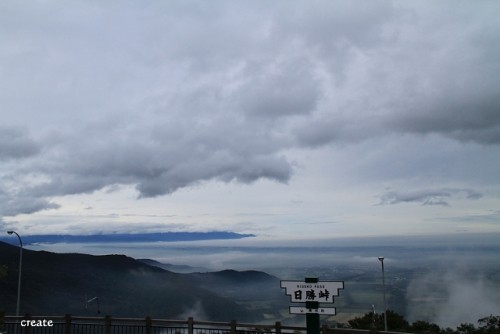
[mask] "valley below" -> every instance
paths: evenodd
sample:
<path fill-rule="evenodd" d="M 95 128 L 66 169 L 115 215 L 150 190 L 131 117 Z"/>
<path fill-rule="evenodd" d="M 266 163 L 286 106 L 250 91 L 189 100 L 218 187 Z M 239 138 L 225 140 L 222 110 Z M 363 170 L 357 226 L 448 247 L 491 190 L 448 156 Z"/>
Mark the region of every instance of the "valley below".
<path fill-rule="evenodd" d="M 291 265 L 284 261 L 271 267 L 269 263 L 263 262 L 263 268 L 210 270 L 199 265 L 166 263 L 153 259 L 137 259 L 123 255 L 90 255 L 78 253 L 59 253 L 24 249 L 21 314 L 42 315 L 111 315 L 115 317 L 146 317 L 169 319 L 184 319 L 192 317 L 198 320 L 227 321 L 234 319 L 240 322 L 271 323 L 278 321 L 290 325 L 305 325 L 305 316 L 289 314 L 289 306 L 304 306 L 292 302 L 280 285 L 280 280 L 303 280 L 307 277 L 317 277 L 321 281 L 344 281 L 344 288 L 331 304 L 321 304 L 322 307 L 336 307 L 336 315 L 322 316 L 322 323 L 334 326 L 373 311 L 383 314 L 383 289 L 381 272 L 378 263 L 367 257 L 360 257 L 356 262 L 351 255 L 356 251 L 344 248 L 344 257 L 352 261 L 338 261 L 333 265 L 309 263 L 305 266 Z M 388 309 L 396 311 L 410 321 L 423 320 L 437 323 L 441 326 L 451 326 L 468 321 L 473 322 L 482 317 L 500 312 L 500 268 L 495 265 L 494 257 L 483 256 L 484 261 L 476 261 L 466 266 L 453 266 L 437 265 L 435 261 L 407 262 L 405 258 L 411 258 L 411 251 L 398 251 L 399 260 L 389 259 L 385 276 Z M 0 242 L 0 264 L 6 268 L 6 275 L 0 279 L 0 307 L 9 315 L 14 314 L 16 303 L 18 247 Z M 321 254 L 328 250 L 307 248 L 300 251 Z M 255 250 L 253 256 L 262 256 L 263 251 Z M 361 249 L 361 255 L 374 249 Z M 396 249 L 383 249 L 386 254 Z"/>

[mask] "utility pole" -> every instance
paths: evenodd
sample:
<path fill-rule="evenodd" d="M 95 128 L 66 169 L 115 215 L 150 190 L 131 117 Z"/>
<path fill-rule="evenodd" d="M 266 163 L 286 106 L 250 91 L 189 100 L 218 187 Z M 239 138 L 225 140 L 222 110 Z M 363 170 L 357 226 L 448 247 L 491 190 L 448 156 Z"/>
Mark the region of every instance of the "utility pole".
<path fill-rule="evenodd" d="M 384 329 L 387 333 L 388 329 L 387 322 L 387 305 L 386 300 L 385 281 L 384 260 L 384 257 L 378 257 L 378 258 L 381 263 L 382 267 L 382 271 L 383 289 L 383 293 L 384 311 Z"/>
<path fill-rule="evenodd" d="M 14 231 L 8 231 L 7 233 L 10 235 L 14 234 L 18 237 L 20 246 L 20 252 L 19 265 L 18 282 L 17 301 L 16 312 L 16 316 L 19 316 L 20 306 L 20 296 L 21 288 L 22 260 L 22 254 L 23 246 L 22 241 L 18 233 Z"/>

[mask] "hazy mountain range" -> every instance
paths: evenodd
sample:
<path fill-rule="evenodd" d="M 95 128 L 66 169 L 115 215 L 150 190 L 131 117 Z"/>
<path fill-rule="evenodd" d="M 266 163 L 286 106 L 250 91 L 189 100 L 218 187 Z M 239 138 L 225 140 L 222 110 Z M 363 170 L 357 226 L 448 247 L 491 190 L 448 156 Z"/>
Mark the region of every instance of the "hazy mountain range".
<path fill-rule="evenodd" d="M 82 254 L 60 254 L 43 251 L 34 251 L 23 249 L 21 314 L 44 315 L 58 314 L 97 315 L 98 307 L 101 314 L 117 316 L 136 317 L 176 318 L 190 315 L 213 320 L 225 320 L 235 319 L 249 321 L 259 320 L 259 313 L 237 303 L 232 297 L 239 295 L 242 299 L 248 291 L 239 287 L 259 285 L 262 293 L 267 295 L 270 288 L 280 293 L 279 280 L 275 277 L 262 272 L 251 271 L 247 272 L 225 271 L 213 273 L 180 274 L 171 272 L 122 255 L 95 256 Z M 19 247 L 0 242 L 0 265 L 7 266 L 7 276 L 0 278 L 0 309 L 5 309 L 6 314 L 14 314 L 16 305 L 18 270 Z M 85 302 L 98 296 L 99 306 L 96 299 L 89 303 Z"/>
<path fill-rule="evenodd" d="M 382 275 L 378 255 L 386 255 L 385 271 L 388 307 L 405 316 L 409 321 L 424 320 L 434 322 L 443 327 L 453 327 L 464 322 L 473 322 L 482 317 L 500 313 L 500 272 L 498 265 L 498 248 L 496 236 L 476 238 L 469 234 L 466 239 L 437 238 L 388 240 L 375 239 L 348 243 L 337 241 L 331 246 L 318 244 L 314 247 L 305 245 L 248 247 L 215 243 L 211 246 L 187 243 L 150 243 L 143 245 L 120 243 L 105 243 L 101 248 L 81 247 L 76 244 L 61 244 L 50 249 L 58 253 L 24 249 L 21 313 L 45 315 L 52 314 L 97 315 L 97 305 L 95 300 L 86 306 L 85 301 L 98 296 L 102 315 L 141 317 L 149 315 L 153 317 L 185 319 L 190 316 L 203 320 L 278 321 L 288 324 L 303 324 L 304 320 L 302 316 L 292 317 L 289 313 L 290 300 L 280 288 L 279 279 L 294 280 L 312 276 L 325 280 L 345 280 L 345 288 L 335 300 L 337 315 L 325 318 L 321 321 L 346 323 L 350 319 L 368 312 L 375 306 L 377 313 L 382 311 Z M 5 309 L 7 314 L 15 314 L 19 250 L 18 246 L 0 242 L 0 266 L 7 266 L 7 276 L 0 279 L 0 310 Z M 74 253 L 76 248 L 81 253 L 91 250 L 96 254 L 115 254 L 124 252 L 140 260 L 122 255 L 87 255 Z"/>
<path fill-rule="evenodd" d="M 33 235 L 23 236 L 23 243 L 26 245 L 40 243 L 81 243 L 124 242 L 128 243 L 155 242 L 164 241 L 162 242 L 185 241 L 216 240 L 240 239 L 255 236 L 252 234 L 243 234 L 227 231 L 213 231 L 209 232 L 174 232 L 152 233 L 122 233 L 102 234 L 80 235 L 51 234 L 47 235 Z M 3 236 L 0 241 L 8 241 L 10 238 Z"/>

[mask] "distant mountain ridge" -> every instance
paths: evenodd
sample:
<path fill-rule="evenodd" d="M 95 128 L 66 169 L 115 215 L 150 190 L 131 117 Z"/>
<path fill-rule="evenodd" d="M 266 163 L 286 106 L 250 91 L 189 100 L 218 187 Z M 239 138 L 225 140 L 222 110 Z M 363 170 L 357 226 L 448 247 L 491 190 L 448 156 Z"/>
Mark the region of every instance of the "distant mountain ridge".
<path fill-rule="evenodd" d="M 64 254 L 24 249 L 23 255 L 21 303 L 21 314 L 43 315 L 58 314 L 93 315 L 97 313 L 96 305 L 90 305 L 87 309 L 85 301 L 98 296 L 101 314 L 126 317 L 139 317 L 176 318 L 181 315 L 189 314 L 190 310 L 202 307 L 205 320 L 232 320 L 257 321 L 261 319 L 259 312 L 250 310 L 233 299 L 226 292 L 245 286 L 262 283 L 261 279 L 253 281 L 255 277 L 268 278 L 269 289 L 281 291 L 275 277 L 262 273 L 253 272 L 249 275 L 232 271 L 201 274 L 177 274 L 139 261 L 123 255 L 111 255 L 97 256 L 72 253 Z M 0 309 L 5 309 L 6 314 L 14 314 L 16 302 L 19 252 L 19 248 L 0 241 L 0 265 L 7 266 L 7 276 L 0 278 Z M 240 275 L 241 281 L 234 281 L 234 277 Z"/>
<path fill-rule="evenodd" d="M 266 282 L 270 280 L 274 280 L 279 281 L 279 279 L 273 276 L 261 271 L 252 270 L 240 271 L 228 269 L 220 271 L 215 272 L 197 273 L 190 275 L 195 276 L 206 281 L 207 280 L 216 280 L 220 282 L 229 283 L 235 283 L 242 284 L 246 282 L 252 283 L 259 282 Z"/>
<path fill-rule="evenodd" d="M 166 242 L 183 241 L 216 240 L 241 239 L 256 236 L 252 234 L 243 234 L 227 231 L 213 231 L 211 232 L 172 232 L 150 233 L 135 233 L 131 234 L 125 233 L 101 234 L 83 235 L 60 235 L 56 234 L 42 235 L 33 235 L 23 236 L 22 240 L 25 245 L 40 243 L 90 243 L 113 242 L 124 242 L 128 243 L 147 242 L 155 242 L 162 241 Z M 11 237 L 1 236 L 0 240 L 9 243 L 13 241 Z"/>
<path fill-rule="evenodd" d="M 163 269 L 177 273 L 188 273 L 203 272 L 207 272 L 210 270 L 209 269 L 202 267 L 195 267 L 187 265 L 177 265 L 165 263 L 162 263 L 158 261 L 150 259 L 136 259 L 139 261 L 146 264 Z"/>

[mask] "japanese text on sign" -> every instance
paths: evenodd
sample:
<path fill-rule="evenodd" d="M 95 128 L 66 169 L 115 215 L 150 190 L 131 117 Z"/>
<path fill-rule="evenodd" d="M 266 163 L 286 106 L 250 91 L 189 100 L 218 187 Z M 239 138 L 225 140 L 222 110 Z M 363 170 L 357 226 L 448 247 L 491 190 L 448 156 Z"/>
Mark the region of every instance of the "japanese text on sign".
<path fill-rule="evenodd" d="M 286 289 L 286 294 L 291 296 L 291 302 L 312 302 L 333 303 L 333 297 L 340 295 L 338 290 L 344 288 L 343 282 L 328 282 L 308 283 L 296 281 L 281 281 L 281 287 Z"/>
<path fill-rule="evenodd" d="M 331 315 L 335 315 L 336 313 L 336 309 L 334 308 L 316 308 L 296 307 L 292 306 L 288 309 L 290 310 L 290 314 L 310 314 Z"/>

